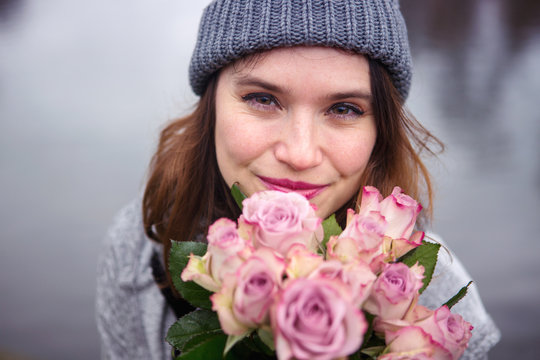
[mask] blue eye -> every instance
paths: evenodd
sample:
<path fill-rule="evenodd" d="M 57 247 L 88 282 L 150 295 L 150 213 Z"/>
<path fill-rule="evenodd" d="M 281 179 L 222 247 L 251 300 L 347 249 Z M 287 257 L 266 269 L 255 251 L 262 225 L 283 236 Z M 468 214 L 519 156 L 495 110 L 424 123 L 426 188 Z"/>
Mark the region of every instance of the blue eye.
<path fill-rule="evenodd" d="M 258 109 L 267 110 L 275 106 L 280 107 L 279 103 L 275 97 L 269 94 L 265 93 L 251 93 L 242 97 L 243 100 L 248 103 L 254 107 Z"/>
<path fill-rule="evenodd" d="M 339 117 L 347 117 L 352 116 L 354 117 L 363 115 L 365 113 L 361 109 L 354 105 L 349 103 L 340 103 L 333 105 L 328 111 L 329 114 L 338 116 Z"/>

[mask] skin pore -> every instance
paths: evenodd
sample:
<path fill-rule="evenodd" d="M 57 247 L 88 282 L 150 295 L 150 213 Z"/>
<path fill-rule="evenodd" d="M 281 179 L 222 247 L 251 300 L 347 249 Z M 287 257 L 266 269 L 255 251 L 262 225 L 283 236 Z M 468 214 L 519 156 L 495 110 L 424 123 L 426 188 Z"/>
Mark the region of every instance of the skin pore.
<path fill-rule="evenodd" d="M 317 215 L 324 218 L 334 212 L 356 194 L 376 140 L 376 128 L 373 114 L 368 60 L 364 56 L 324 47 L 278 48 L 267 52 L 251 66 L 228 65 L 219 75 L 216 92 L 216 115 L 215 136 L 216 154 L 220 172 L 228 185 L 237 183 L 242 191 L 249 196 L 255 192 L 270 189 L 285 191 L 295 191 L 307 197 L 317 210 Z"/>

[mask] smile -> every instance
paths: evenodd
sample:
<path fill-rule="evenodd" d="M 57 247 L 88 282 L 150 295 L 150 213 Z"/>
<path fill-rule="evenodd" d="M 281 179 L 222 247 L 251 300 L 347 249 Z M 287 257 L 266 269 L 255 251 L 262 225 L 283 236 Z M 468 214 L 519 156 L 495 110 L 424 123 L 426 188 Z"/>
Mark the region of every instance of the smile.
<path fill-rule="evenodd" d="M 258 176 L 262 183 L 270 190 L 274 190 L 284 192 L 295 192 L 303 196 L 309 200 L 313 198 L 323 191 L 329 185 L 320 185 L 307 183 L 299 181 L 295 181 L 287 179 L 278 179 L 260 176 Z"/>

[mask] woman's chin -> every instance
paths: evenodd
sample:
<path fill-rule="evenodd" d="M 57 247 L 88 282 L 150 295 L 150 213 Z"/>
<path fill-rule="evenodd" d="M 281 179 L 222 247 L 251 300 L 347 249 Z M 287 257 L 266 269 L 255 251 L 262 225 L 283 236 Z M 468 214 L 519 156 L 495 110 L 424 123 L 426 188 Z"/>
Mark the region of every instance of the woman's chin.
<path fill-rule="evenodd" d="M 315 207 L 315 212 L 318 217 L 324 220 L 325 219 L 333 213 L 332 209 L 328 208 L 328 206 L 325 206 L 325 204 L 318 205 L 317 203 L 313 202 L 310 203 Z"/>

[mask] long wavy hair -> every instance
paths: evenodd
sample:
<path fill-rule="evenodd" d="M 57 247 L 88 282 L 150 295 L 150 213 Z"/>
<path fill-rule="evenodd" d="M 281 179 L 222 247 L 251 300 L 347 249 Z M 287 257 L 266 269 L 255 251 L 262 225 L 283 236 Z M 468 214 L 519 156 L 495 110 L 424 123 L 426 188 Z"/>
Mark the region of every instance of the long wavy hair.
<path fill-rule="evenodd" d="M 182 241 L 205 241 L 204 235 L 209 225 L 219 217 L 236 218 L 241 214 L 231 195 L 230 190 L 221 175 L 217 163 L 214 140 L 215 118 L 215 98 L 218 73 L 210 79 L 206 90 L 192 114 L 173 121 L 162 130 L 157 150 L 151 161 L 149 176 L 143 199 L 143 219 L 145 231 L 149 238 L 163 244 L 163 257 L 166 265 L 171 240 Z M 386 70 L 379 62 L 368 59 L 375 121 L 377 132 L 376 141 L 367 166 L 362 176 L 362 185 L 372 185 L 378 188 L 384 196 L 389 195 L 396 184 L 406 193 L 422 202 L 424 206 L 423 221 L 429 220 L 432 210 L 433 191 L 429 174 L 420 156 L 423 152 L 434 155 L 433 144 L 442 151 L 444 145 L 403 108 L 403 100 L 394 86 Z M 347 208 L 355 208 L 360 203 L 361 187 L 355 195 L 335 213 L 339 223 L 344 226 Z M 167 271 L 169 284 L 171 278 Z"/>

